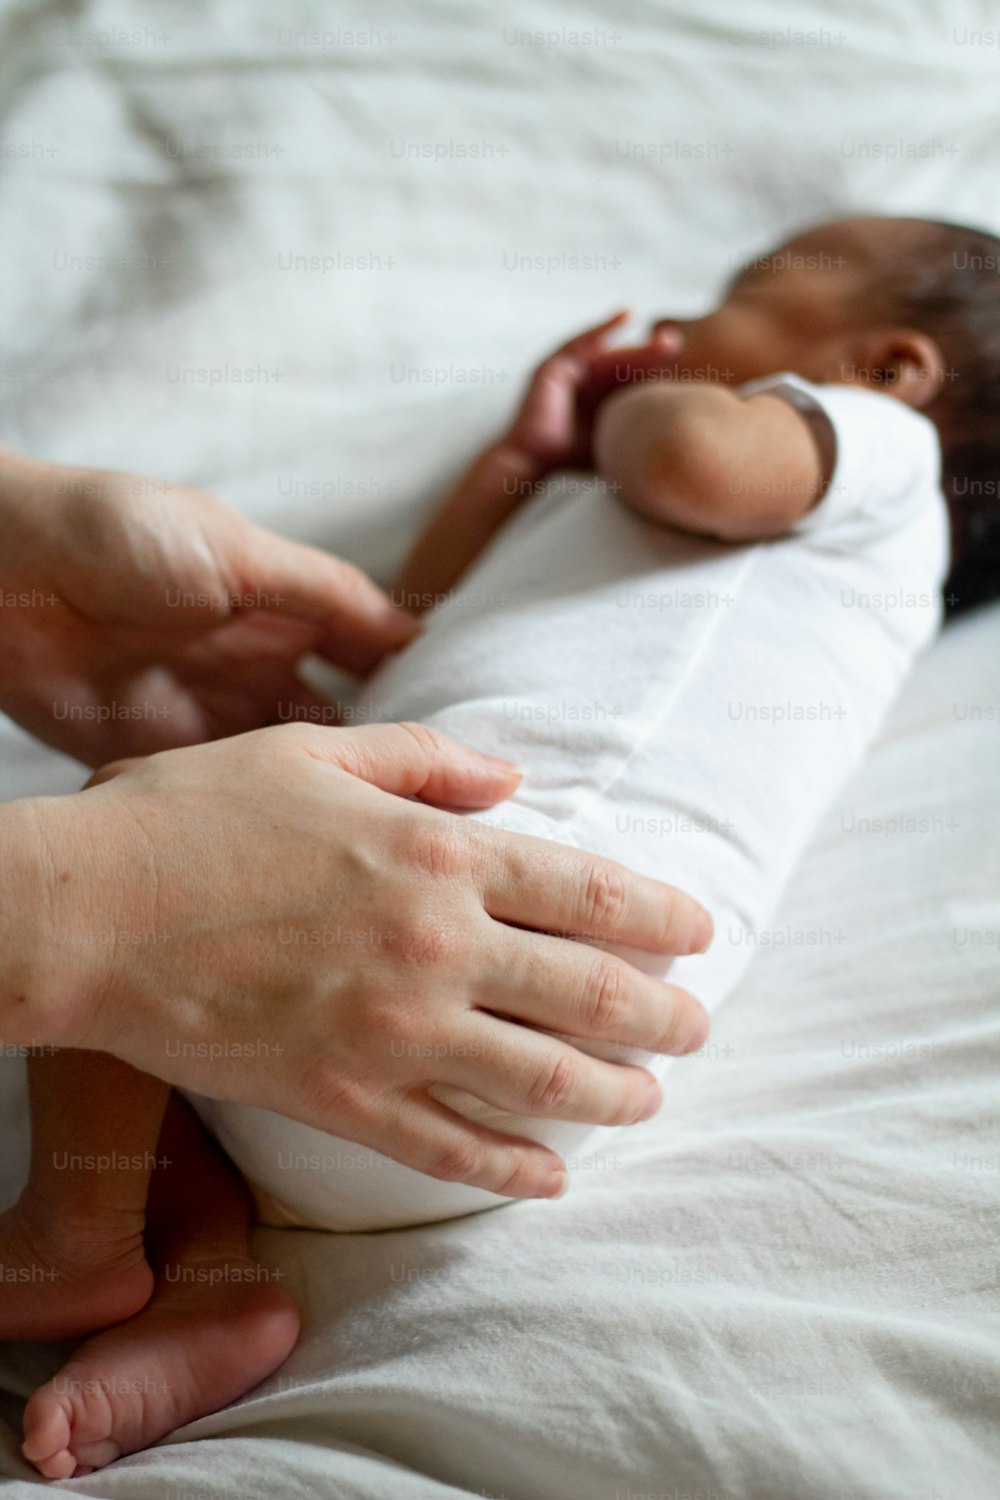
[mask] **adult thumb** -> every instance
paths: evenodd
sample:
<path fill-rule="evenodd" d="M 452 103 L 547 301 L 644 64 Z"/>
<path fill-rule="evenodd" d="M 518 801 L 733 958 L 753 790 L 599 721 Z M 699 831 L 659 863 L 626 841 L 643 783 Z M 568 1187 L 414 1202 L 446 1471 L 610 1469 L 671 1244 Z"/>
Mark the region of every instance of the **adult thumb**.
<path fill-rule="evenodd" d="M 316 729 L 306 748 L 309 754 L 386 791 L 404 797 L 415 797 L 440 807 L 468 810 L 488 808 L 512 795 L 524 774 L 514 763 L 459 744 L 433 728 L 419 723 L 399 723 L 343 729 Z"/>
<path fill-rule="evenodd" d="M 270 607 L 277 613 L 311 623 L 317 630 L 316 651 L 334 664 L 354 673 L 368 673 L 385 655 L 409 643 L 421 630 L 417 619 L 399 607 L 359 569 L 337 557 L 253 527 L 242 538 L 241 573 L 246 591 L 267 596 L 272 600 Z"/>

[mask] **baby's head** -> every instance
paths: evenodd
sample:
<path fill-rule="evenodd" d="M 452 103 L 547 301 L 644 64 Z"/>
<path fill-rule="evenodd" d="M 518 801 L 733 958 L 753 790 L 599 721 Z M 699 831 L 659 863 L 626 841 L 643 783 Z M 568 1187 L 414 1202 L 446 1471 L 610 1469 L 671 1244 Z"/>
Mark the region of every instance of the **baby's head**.
<path fill-rule="evenodd" d="M 962 607 L 1000 592 L 1000 238 L 970 227 L 912 218 L 864 217 L 819 224 L 743 267 L 730 282 L 719 305 L 701 319 L 662 319 L 655 328 L 678 331 L 677 376 L 741 383 L 786 370 L 818 383 L 850 384 L 881 391 L 925 413 L 937 426 L 944 457 L 944 483 L 952 520 L 954 563 L 952 585 Z"/>

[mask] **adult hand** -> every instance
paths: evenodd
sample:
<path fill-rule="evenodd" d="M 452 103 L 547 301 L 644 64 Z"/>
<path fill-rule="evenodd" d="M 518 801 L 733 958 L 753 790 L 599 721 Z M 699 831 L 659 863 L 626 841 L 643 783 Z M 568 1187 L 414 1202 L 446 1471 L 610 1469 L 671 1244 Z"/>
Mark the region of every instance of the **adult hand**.
<path fill-rule="evenodd" d="M 41 463 L 0 448 L 0 517 L 4 538 L 0 583 L 5 602 L 0 707 L 38 738 L 90 765 L 236 734 L 316 706 L 317 701 L 296 675 L 296 663 L 310 650 L 351 671 L 368 671 L 387 652 L 406 644 L 419 627 L 358 570 L 327 554 L 278 537 L 250 523 L 203 491 L 122 473 Z"/>
<path fill-rule="evenodd" d="M 700 951 L 711 935 L 707 915 L 690 897 L 592 855 L 492 828 L 406 799 L 465 809 L 493 804 L 514 791 L 518 772 L 416 725 L 338 730 L 298 723 L 110 768 L 78 795 L 10 806 L 31 810 L 46 847 L 46 889 L 0 901 L 0 918 L 42 921 L 27 974 L 8 967 L 5 979 L 17 994 L 42 997 L 34 1010 L 34 1041 L 107 1051 L 154 1075 L 213 1097 L 262 1106 L 372 1147 L 423 1172 L 512 1196 L 554 1196 L 564 1181 L 562 1162 L 548 1148 L 476 1125 L 431 1096 L 434 1085 L 455 1086 L 503 1110 L 535 1116 L 618 1125 L 645 1118 L 659 1106 L 660 1088 L 645 1069 L 596 1060 L 537 1028 L 669 1053 L 689 1052 L 703 1041 L 708 1019 L 693 997 L 563 933 L 672 955 Z"/>
<path fill-rule="evenodd" d="M 502 442 L 534 464 L 538 479 L 560 468 L 592 469 L 592 426 L 600 403 L 616 389 L 644 380 L 669 378 L 680 343 L 679 331 L 667 328 L 657 331 L 641 346 L 609 347 L 608 338 L 628 320 L 628 311 L 620 311 L 606 321 L 573 337 L 541 362 L 533 373 L 521 405 Z"/>

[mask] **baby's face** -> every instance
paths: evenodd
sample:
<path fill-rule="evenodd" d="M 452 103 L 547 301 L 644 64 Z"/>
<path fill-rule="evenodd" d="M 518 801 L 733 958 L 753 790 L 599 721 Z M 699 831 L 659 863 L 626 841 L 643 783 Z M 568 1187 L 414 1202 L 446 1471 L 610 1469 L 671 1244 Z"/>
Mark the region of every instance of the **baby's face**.
<path fill-rule="evenodd" d="M 862 289 L 873 266 L 887 256 L 897 254 L 920 234 L 919 221 L 872 218 L 840 221 L 816 227 L 745 266 L 730 282 L 721 303 L 707 315 L 694 319 L 662 318 L 654 324 L 656 330 L 676 330 L 681 340 L 676 358 L 677 378 L 738 384 L 785 370 L 819 383 L 851 383 L 852 374 L 851 352 L 859 329 L 865 326 Z"/>

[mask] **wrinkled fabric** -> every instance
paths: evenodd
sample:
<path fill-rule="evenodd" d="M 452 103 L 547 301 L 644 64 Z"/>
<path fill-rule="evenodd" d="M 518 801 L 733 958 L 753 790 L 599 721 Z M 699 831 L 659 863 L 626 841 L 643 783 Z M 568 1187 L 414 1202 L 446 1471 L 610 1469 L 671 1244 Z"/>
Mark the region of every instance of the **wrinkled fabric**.
<path fill-rule="evenodd" d="M 970 38 L 996 24 L 987 6 L 889 0 L 884 6 L 706 2 L 510 5 L 490 15 L 444 0 L 373 10 L 360 4 L 181 3 L 0 5 L 3 170 L 0 176 L 0 438 L 33 453 L 202 483 L 254 517 L 391 575 L 424 513 L 466 457 L 499 427 L 530 360 L 625 301 L 645 315 L 697 312 L 732 266 L 808 220 L 869 209 L 1000 222 L 996 173 L 996 48 Z M 576 1168 L 569 1196 L 437 1226 L 361 1237 L 265 1231 L 258 1247 L 304 1306 L 304 1339 L 282 1371 L 240 1403 L 105 1471 L 47 1493 L 152 1500 L 341 1496 L 362 1500 L 636 1500 L 983 1500 L 997 1492 L 1000 1337 L 996 1310 L 998 1001 L 998 610 L 947 631 L 911 684 L 873 753 L 818 832 L 747 980 L 722 1012 L 703 1054 L 674 1067 L 664 1114 Z M 17 1454 L 21 1401 L 60 1361 L 55 1347 L 6 1346 L 0 1355 L 0 1465 L 12 1500 L 41 1494 Z M 0 743 L 2 795 L 74 788 L 83 772 L 8 729 Z M 5 1057 L 0 1073 L 4 1196 L 13 1196 L 23 1164 L 24 1111 L 19 1060 Z M 542 27 L 566 33 L 539 41 L 518 34 Z"/>

